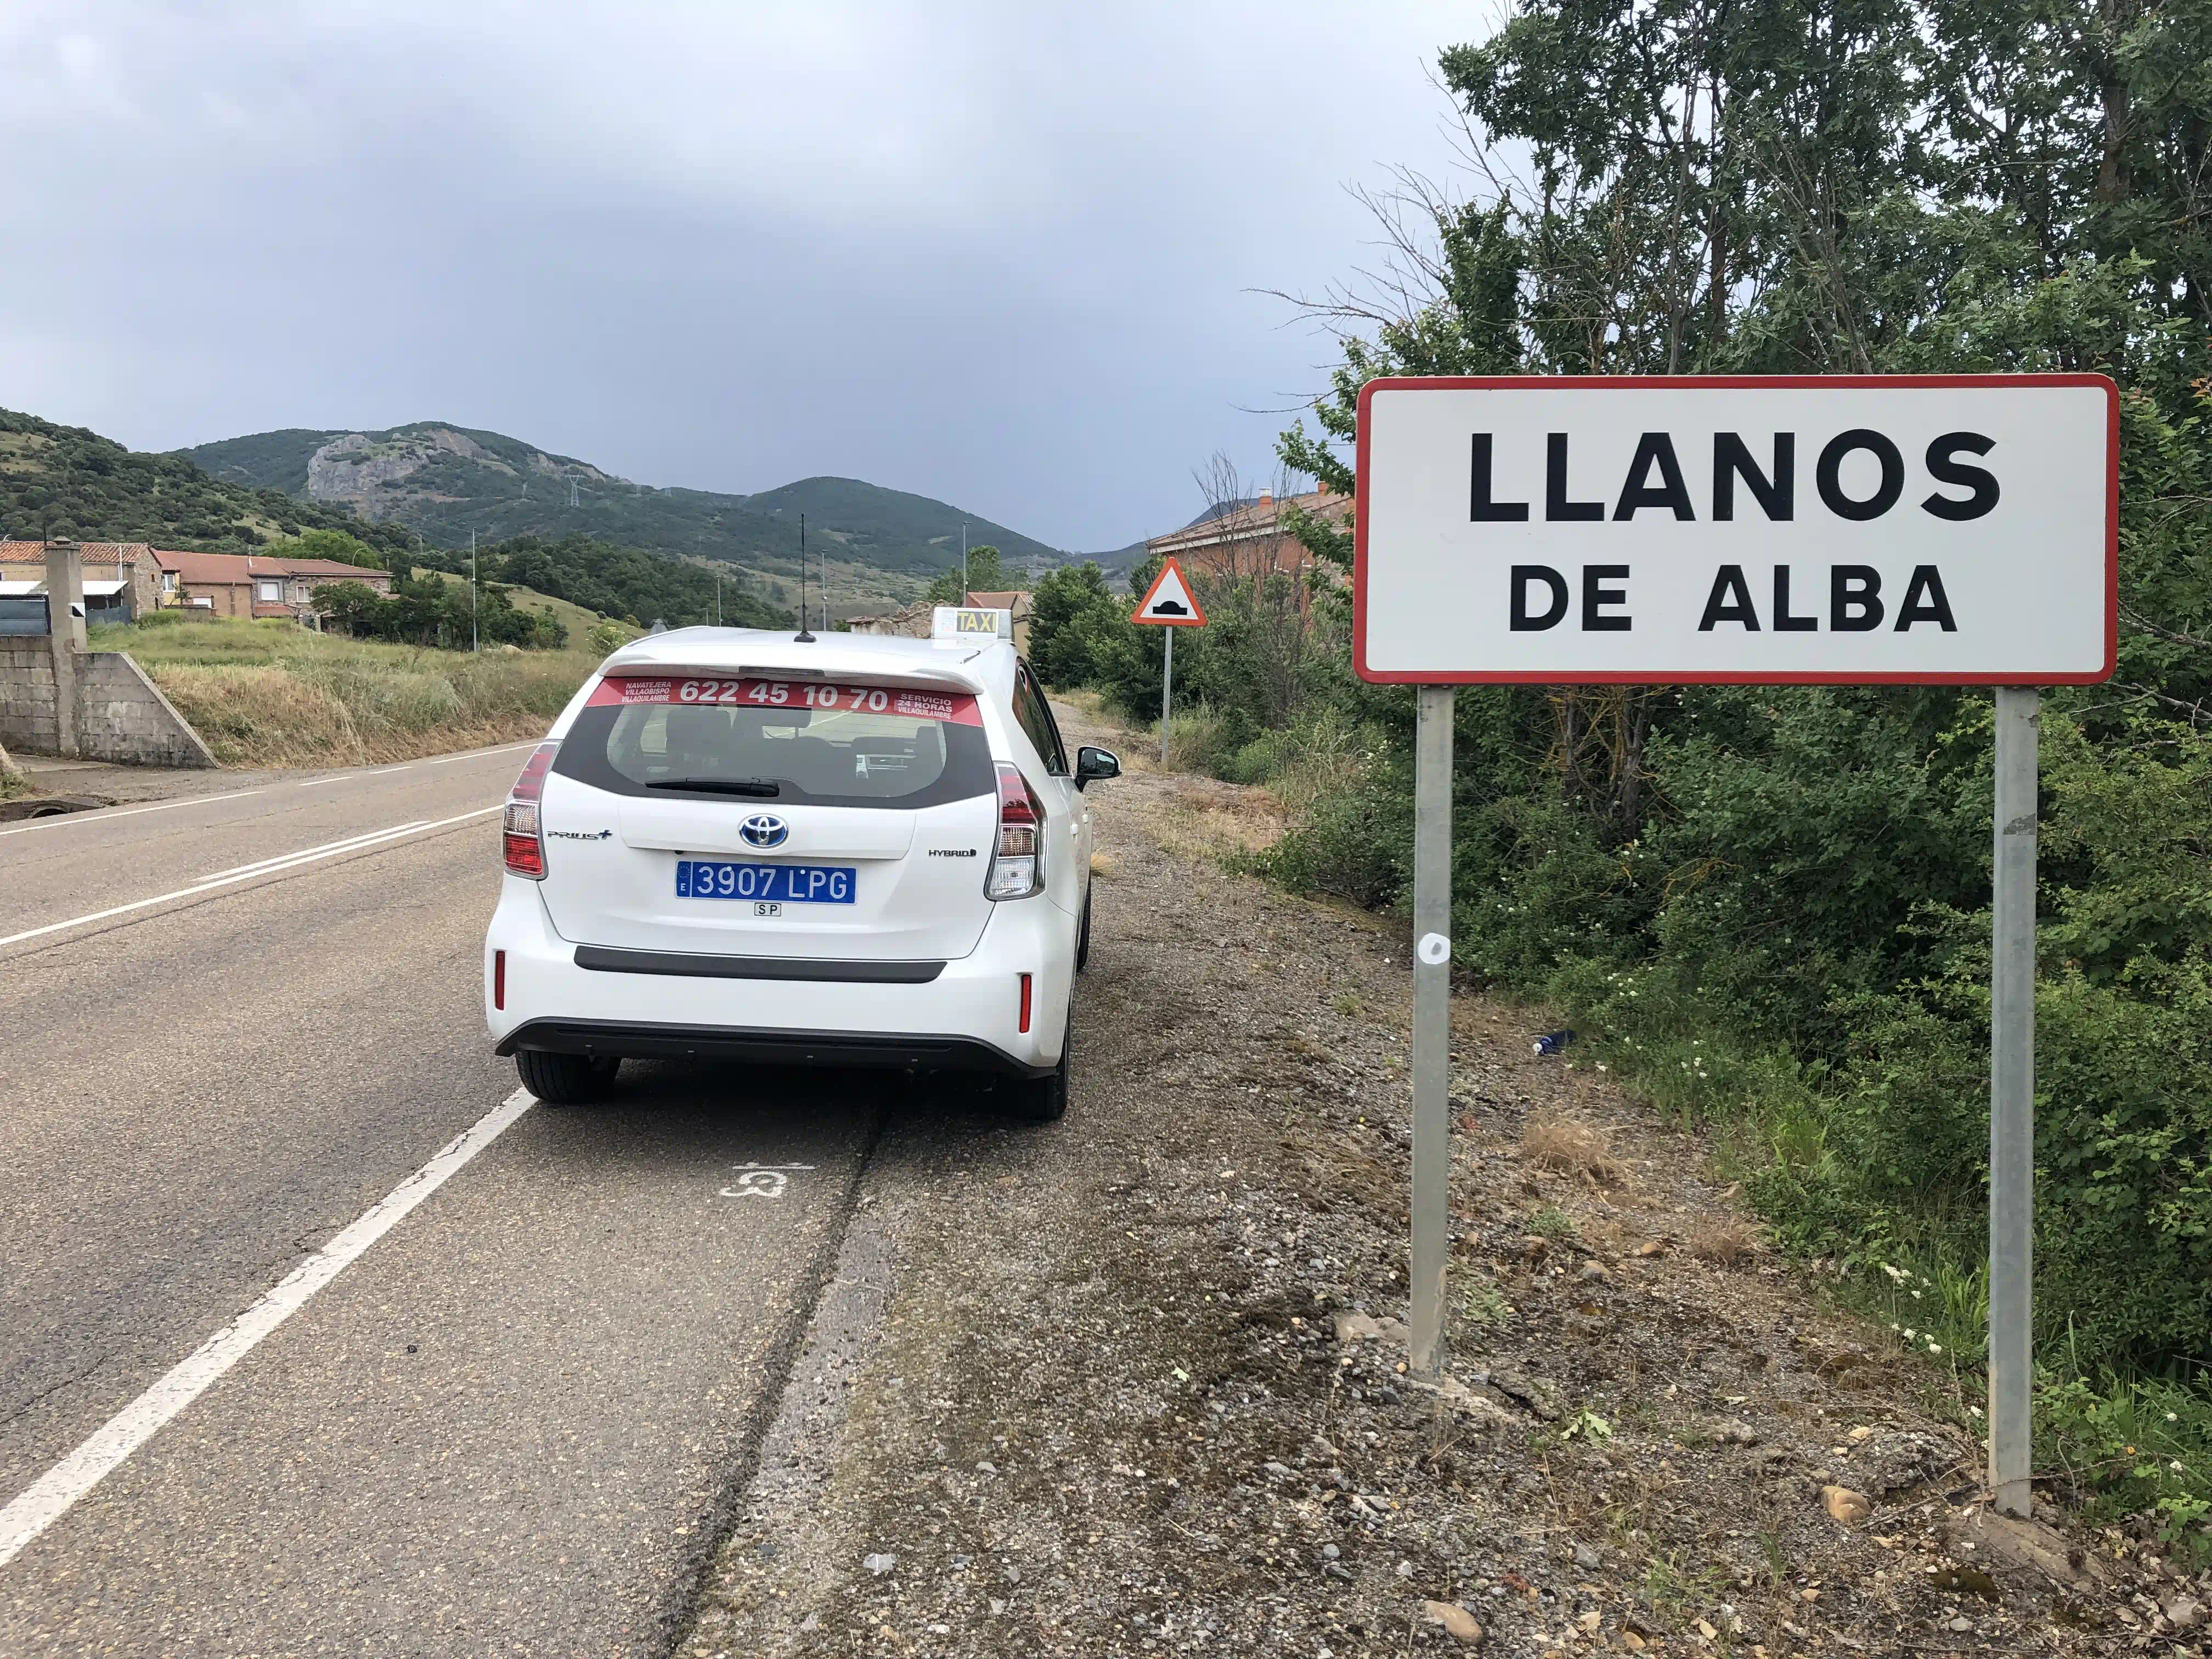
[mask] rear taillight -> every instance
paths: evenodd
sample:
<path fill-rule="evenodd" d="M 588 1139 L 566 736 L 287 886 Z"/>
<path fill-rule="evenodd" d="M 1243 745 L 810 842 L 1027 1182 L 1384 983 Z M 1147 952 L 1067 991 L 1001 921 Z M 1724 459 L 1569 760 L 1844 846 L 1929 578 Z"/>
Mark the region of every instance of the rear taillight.
<path fill-rule="evenodd" d="M 550 740 L 540 744 L 525 765 L 506 802 L 503 822 L 504 862 L 507 872 L 532 879 L 543 879 L 546 872 L 539 811 L 544 783 L 559 745 Z"/>
<path fill-rule="evenodd" d="M 1042 890 L 1043 808 L 1017 766 L 1003 762 L 997 763 L 999 825 L 994 856 L 987 878 L 986 897 L 994 901 L 1027 897 Z"/>

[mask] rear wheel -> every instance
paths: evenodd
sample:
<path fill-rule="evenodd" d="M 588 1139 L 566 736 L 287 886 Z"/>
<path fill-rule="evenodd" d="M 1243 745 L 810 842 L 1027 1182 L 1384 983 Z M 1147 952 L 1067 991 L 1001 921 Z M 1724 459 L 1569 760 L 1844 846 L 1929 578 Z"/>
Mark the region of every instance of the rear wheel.
<path fill-rule="evenodd" d="M 1074 962 L 1075 969 L 1079 972 L 1085 970 L 1091 947 L 1091 893 L 1086 886 L 1085 902 L 1081 916 Z"/>
<path fill-rule="evenodd" d="M 541 1101 L 550 1105 L 580 1104 L 601 1097 L 615 1079 L 621 1062 L 617 1059 L 524 1049 L 515 1053 L 517 1069 L 523 1086 Z"/>
<path fill-rule="evenodd" d="M 1042 1123 L 1057 1120 L 1064 1115 L 1067 1106 L 1072 1055 L 1072 1014 L 1064 1033 L 1061 1056 L 1054 1070 L 1042 1078 L 1018 1079 L 1004 1091 L 1010 1115 L 1024 1122 Z"/>

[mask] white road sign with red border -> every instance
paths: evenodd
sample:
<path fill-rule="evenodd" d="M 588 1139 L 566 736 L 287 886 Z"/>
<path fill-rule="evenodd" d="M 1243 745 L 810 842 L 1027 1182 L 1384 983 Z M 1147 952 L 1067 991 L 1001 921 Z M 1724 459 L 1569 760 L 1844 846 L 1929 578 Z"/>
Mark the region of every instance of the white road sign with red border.
<path fill-rule="evenodd" d="M 1174 558 L 1168 558 L 1130 619 L 1136 623 L 1167 626 L 1196 626 L 1205 624 L 1205 614 Z"/>
<path fill-rule="evenodd" d="M 1358 414 L 1354 657 L 1362 677 L 1378 682 L 2086 684 L 2111 676 L 2117 638 L 2118 392 L 2099 374 L 1978 376 L 1636 377 L 1380 380 L 1363 388 Z"/>

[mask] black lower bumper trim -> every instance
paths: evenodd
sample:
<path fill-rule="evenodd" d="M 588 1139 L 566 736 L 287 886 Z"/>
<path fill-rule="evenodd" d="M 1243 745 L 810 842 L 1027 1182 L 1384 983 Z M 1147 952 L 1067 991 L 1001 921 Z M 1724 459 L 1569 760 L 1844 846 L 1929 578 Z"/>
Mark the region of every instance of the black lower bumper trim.
<path fill-rule="evenodd" d="M 848 960 L 732 956 L 657 951 L 579 945 L 573 954 L 576 966 L 590 970 L 659 975 L 858 983 L 919 984 L 935 981 L 947 965 L 944 960 Z"/>
<path fill-rule="evenodd" d="M 509 1056 L 520 1048 L 601 1057 L 729 1060 L 769 1065 L 884 1067 L 915 1071 L 967 1071 L 1017 1077 L 1044 1077 L 1054 1067 L 1030 1066 L 979 1039 L 957 1036 L 898 1035 L 689 1026 L 643 1023 L 542 1020 L 521 1025 L 498 1044 L 496 1053 Z"/>

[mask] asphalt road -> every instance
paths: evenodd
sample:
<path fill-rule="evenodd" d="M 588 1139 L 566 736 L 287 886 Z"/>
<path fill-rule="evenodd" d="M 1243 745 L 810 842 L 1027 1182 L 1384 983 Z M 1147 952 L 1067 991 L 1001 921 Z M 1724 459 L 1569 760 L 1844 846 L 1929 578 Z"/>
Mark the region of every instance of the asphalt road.
<path fill-rule="evenodd" d="M 665 1650 L 834 1249 L 884 1100 L 862 1080 L 678 1067 L 629 1068 L 618 1098 L 587 1109 L 533 1106 L 0 1565 L 0 1655 L 612 1655 Z M 0 827 L 0 1553 L 9 1513 L 102 1431 L 145 1419 L 148 1389 L 515 1091 L 512 1066 L 490 1054 L 478 1007 L 479 945 L 498 882 L 496 809 L 526 749 L 317 777 L 260 775 L 240 791 Z M 789 1165 L 777 1197 L 747 1194 L 740 1164 Z"/>

